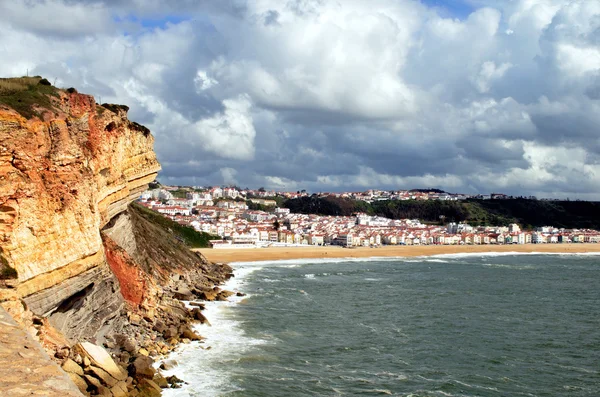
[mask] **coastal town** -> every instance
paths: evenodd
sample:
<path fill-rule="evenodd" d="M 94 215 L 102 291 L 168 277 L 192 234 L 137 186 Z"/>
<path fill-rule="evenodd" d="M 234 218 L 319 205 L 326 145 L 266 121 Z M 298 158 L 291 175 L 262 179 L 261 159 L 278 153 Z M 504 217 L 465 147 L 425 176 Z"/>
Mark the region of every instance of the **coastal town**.
<path fill-rule="evenodd" d="M 568 229 L 545 226 L 526 231 L 515 223 L 499 226 L 472 226 L 466 223 L 451 222 L 436 224 L 428 224 L 416 219 L 389 219 L 358 212 L 351 216 L 327 216 L 292 213 L 289 209 L 278 206 L 277 197 L 288 199 L 309 196 L 305 191 L 293 192 L 282 192 L 268 191 L 262 188 L 257 190 L 239 189 L 235 187 L 189 188 L 163 186 L 143 192 L 138 202 L 142 205 L 172 219 L 178 223 L 215 236 L 211 241 L 212 248 L 250 248 L 288 246 L 314 246 L 335 245 L 345 247 L 379 247 L 385 245 L 468 245 L 600 243 L 600 231 L 587 229 Z M 319 194 L 372 202 L 379 200 L 463 200 L 471 197 L 464 195 L 454 195 L 438 191 L 370 191 L 357 193 L 323 193 Z M 495 194 L 477 197 L 481 199 L 510 198 L 505 195 Z"/>

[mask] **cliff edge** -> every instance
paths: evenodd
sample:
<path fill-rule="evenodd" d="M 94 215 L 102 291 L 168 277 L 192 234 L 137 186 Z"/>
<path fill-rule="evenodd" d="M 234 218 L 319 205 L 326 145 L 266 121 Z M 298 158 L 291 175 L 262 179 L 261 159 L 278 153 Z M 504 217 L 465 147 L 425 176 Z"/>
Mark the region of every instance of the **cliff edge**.
<path fill-rule="evenodd" d="M 189 311 L 178 299 L 212 298 L 227 297 L 216 286 L 232 275 L 227 265 L 216 265 L 191 252 L 167 231 L 143 218 L 140 208 L 129 206 L 156 176 L 160 168 L 153 147 L 154 139 L 147 128 L 127 119 L 127 106 L 96 103 L 92 96 L 81 94 L 74 89 L 63 90 L 52 86 L 46 79 L 34 78 L 0 79 L 0 304 L 43 345 L 57 363 L 70 368 L 69 375 L 85 395 L 156 395 L 156 375 L 150 367 L 153 361 L 142 357 L 169 352 L 179 340 L 199 340 L 190 327 L 192 320 L 206 321 L 199 310 Z M 93 353 L 96 347 L 111 354 L 109 360 L 121 368 L 113 377 L 102 378 L 107 371 L 94 364 Z M 129 376 L 120 380 L 121 370 Z"/>

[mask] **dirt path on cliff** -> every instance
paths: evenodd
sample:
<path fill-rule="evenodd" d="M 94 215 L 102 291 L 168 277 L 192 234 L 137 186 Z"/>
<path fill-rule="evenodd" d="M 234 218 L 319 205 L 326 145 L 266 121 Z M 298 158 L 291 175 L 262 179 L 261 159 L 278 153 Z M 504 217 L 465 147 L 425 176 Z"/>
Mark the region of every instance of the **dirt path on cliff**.
<path fill-rule="evenodd" d="M 36 396 L 58 397 L 83 396 L 65 372 L 55 363 L 50 359 L 39 343 L 34 340 L 27 332 L 20 328 L 10 315 L 0 306 L 0 396 Z"/>

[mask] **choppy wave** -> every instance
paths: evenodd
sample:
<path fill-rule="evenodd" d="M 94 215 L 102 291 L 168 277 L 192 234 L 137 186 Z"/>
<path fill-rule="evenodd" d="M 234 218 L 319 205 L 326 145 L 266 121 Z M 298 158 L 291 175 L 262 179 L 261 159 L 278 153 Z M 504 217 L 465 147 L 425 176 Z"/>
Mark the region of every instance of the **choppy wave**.
<path fill-rule="evenodd" d="M 250 296 L 244 297 L 232 296 L 228 302 L 206 302 L 203 314 L 209 319 L 211 326 L 199 324 L 195 326 L 195 331 L 206 338 L 205 342 L 195 342 L 185 345 L 180 345 L 176 351 L 168 355 L 164 360 L 173 359 L 180 364 L 169 371 L 163 371 L 163 375 L 167 376 L 174 375 L 188 382 L 179 389 L 164 389 L 162 394 L 166 397 L 219 396 L 223 394 L 242 390 L 231 381 L 230 372 L 222 369 L 223 365 L 230 366 L 240 358 L 240 354 L 251 350 L 254 346 L 269 343 L 268 340 L 248 337 L 243 329 L 243 324 L 232 318 L 231 311 L 232 307 Z M 234 291 L 242 291 L 250 274 L 261 269 L 260 266 L 245 267 L 236 269 L 235 276 L 226 282 L 221 288 Z M 155 364 L 160 365 L 160 361 Z"/>
<path fill-rule="evenodd" d="M 489 252 L 412 257 L 300 259 L 293 260 L 233 263 L 235 275 L 223 288 L 255 293 L 244 308 L 234 306 L 244 298 L 234 297 L 232 302 L 209 302 L 205 314 L 214 327 L 198 326 L 197 332 L 206 337 L 206 344 L 187 344 L 170 356 L 181 364 L 170 372 L 191 383 L 182 389 L 164 391 L 166 397 L 240 395 L 309 395 L 348 395 L 479 396 L 492 397 L 499 394 L 521 396 L 534 389 L 550 390 L 548 383 L 576 384 L 567 374 L 595 375 L 595 367 L 586 361 L 586 347 L 578 360 L 572 349 L 579 339 L 570 337 L 578 332 L 595 332 L 586 328 L 595 324 L 579 320 L 578 313 L 594 313 L 595 306 L 573 310 L 561 306 L 561 315 L 550 320 L 560 299 L 588 299 L 580 302 L 600 301 L 600 295 L 585 289 L 580 280 L 588 280 L 595 259 L 561 259 L 600 255 L 596 253 L 553 253 Z M 553 343 L 543 349 L 566 349 L 554 353 L 571 359 L 552 364 L 552 352 L 543 368 L 549 375 L 542 380 L 524 375 L 517 369 L 526 363 L 541 362 L 537 327 L 549 320 L 553 327 L 543 327 L 543 337 L 563 338 L 565 334 L 569 343 Z M 501 268 L 521 270 L 535 269 L 540 271 L 520 273 L 519 278 Z M 578 270 L 583 278 L 572 277 L 566 286 L 563 275 L 571 275 Z M 575 318 L 562 328 L 556 327 L 566 315 Z M 534 321 L 529 321 L 540 308 L 550 310 Z M 558 283 L 557 293 L 549 294 L 548 283 Z M 580 390 L 597 390 L 591 379 Z M 451 264 L 447 266 L 427 266 L 426 262 Z M 562 290 L 579 292 L 558 297 Z M 544 255 L 556 258 L 516 258 Z M 600 343 L 599 336 L 585 345 Z M 334 336 L 331 340 L 321 339 L 325 334 Z M 425 365 L 422 357 L 431 358 Z"/>
<path fill-rule="evenodd" d="M 424 261 L 437 262 L 442 263 L 441 261 L 445 259 L 465 259 L 481 257 L 528 256 L 556 256 L 575 257 L 600 256 L 600 252 L 569 253 L 565 252 L 530 252 L 509 251 L 505 252 L 487 252 L 455 253 L 413 256 L 374 256 L 368 257 L 310 258 L 259 261 L 241 262 L 231 262 L 230 265 L 235 269 L 237 274 L 238 269 L 250 268 L 255 267 L 259 268 L 268 267 L 287 267 L 291 268 L 316 264 L 338 263 L 349 262 L 381 262 L 400 261 L 408 263 L 415 263 Z"/>

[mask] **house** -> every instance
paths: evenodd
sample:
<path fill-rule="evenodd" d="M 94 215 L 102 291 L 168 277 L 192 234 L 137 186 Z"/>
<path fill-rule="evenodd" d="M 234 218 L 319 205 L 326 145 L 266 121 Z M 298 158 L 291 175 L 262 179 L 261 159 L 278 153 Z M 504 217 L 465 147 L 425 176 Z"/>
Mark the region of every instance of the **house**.
<path fill-rule="evenodd" d="M 346 247 L 349 247 L 354 245 L 354 235 L 350 233 L 346 233 L 348 234 L 341 234 L 334 238 L 332 242 L 332 244 L 338 245 Z"/>
<path fill-rule="evenodd" d="M 219 188 L 221 187 L 216 187 L 211 190 L 211 194 L 213 198 L 222 198 L 223 196 L 223 189 Z"/>
<path fill-rule="evenodd" d="M 396 235 L 392 234 L 385 234 L 383 238 L 383 243 L 385 244 L 392 245 L 396 245 L 398 244 L 398 240 Z"/>
<path fill-rule="evenodd" d="M 269 237 L 268 236 L 268 241 L 273 242 L 278 242 L 278 231 L 274 230 L 270 230 L 268 233 Z"/>
<path fill-rule="evenodd" d="M 311 245 L 324 245 L 324 235 L 320 234 L 311 234 L 309 235 L 308 236 L 308 244 Z"/>
<path fill-rule="evenodd" d="M 568 235 L 564 234 L 560 234 L 558 237 L 558 242 L 561 243 L 570 243 L 572 242 L 570 237 Z"/>
<path fill-rule="evenodd" d="M 190 216 L 191 214 L 191 209 L 189 208 L 184 207 L 180 206 L 156 206 L 152 208 L 157 212 L 164 214 L 173 216 L 178 214 L 181 215 Z"/>

